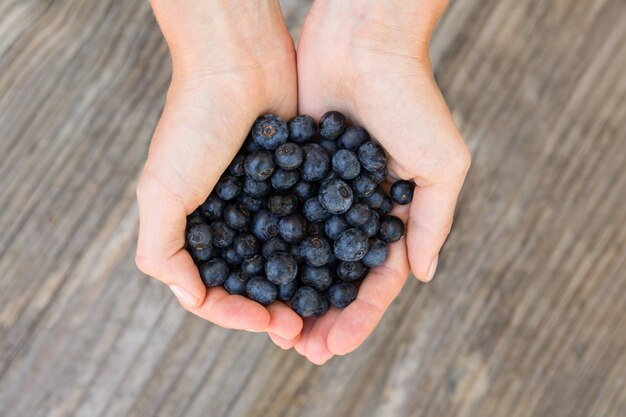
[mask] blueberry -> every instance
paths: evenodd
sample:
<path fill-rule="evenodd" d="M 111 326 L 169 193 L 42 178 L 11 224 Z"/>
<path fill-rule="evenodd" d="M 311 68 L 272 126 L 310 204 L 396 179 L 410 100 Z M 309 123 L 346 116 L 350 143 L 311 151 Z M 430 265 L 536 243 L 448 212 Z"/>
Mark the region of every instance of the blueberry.
<path fill-rule="evenodd" d="M 203 215 L 201 214 L 200 209 L 200 208 L 195 209 L 190 215 L 189 214 L 186 218 L 187 222 L 188 227 L 189 225 L 205 223 L 205 219 Z"/>
<path fill-rule="evenodd" d="M 328 154 L 320 145 L 310 143 L 303 146 L 304 156 L 304 160 L 300 168 L 301 177 L 307 181 L 318 181 L 325 177 L 330 170 L 330 158 Z"/>
<path fill-rule="evenodd" d="M 243 259 L 237 252 L 233 245 L 221 249 L 221 258 L 226 261 L 228 265 L 235 266 L 239 266 L 243 260 Z"/>
<path fill-rule="evenodd" d="M 369 196 L 361 198 L 361 202 L 365 204 L 372 209 L 376 209 L 380 208 L 383 204 L 386 197 L 383 190 L 379 187 Z"/>
<path fill-rule="evenodd" d="M 324 228 L 324 222 L 318 222 L 314 223 L 307 223 L 306 234 L 309 236 L 322 237 L 322 238 L 326 236 Z"/>
<path fill-rule="evenodd" d="M 263 243 L 262 250 L 262 255 L 266 258 L 272 254 L 278 252 L 285 252 L 289 250 L 289 245 L 281 239 L 277 237 L 272 237 Z"/>
<path fill-rule="evenodd" d="M 332 158 L 332 163 L 333 169 L 341 178 L 346 179 L 354 179 L 359 175 L 361 170 L 361 166 L 358 158 L 356 154 L 350 150 L 342 149 L 335 153 Z"/>
<path fill-rule="evenodd" d="M 287 194 L 283 195 L 274 195 L 270 196 L 267 200 L 266 205 L 267 210 L 279 217 L 285 216 L 293 213 L 297 210 L 298 206 L 298 201 L 296 196 L 292 194 Z"/>
<path fill-rule="evenodd" d="M 255 213 L 263 209 L 265 205 L 264 199 L 253 197 L 249 194 L 243 191 L 238 198 L 240 203 L 247 209 L 249 213 Z"/>
<path fill-rule="evenodd" d="M 293 170 L 298 168 L 303 163 L 304 157 L 304 152 L 302 148 L 298 145 L 294 143 L 285 143 L 278 148 L 275 152 L 274 157 L 276 164 L 281 168 L 288 170 Z"/>
<path fill-rule="evenodd" d="M 277 236 L 279 232 L 278 219 L 275 215 L 264 210 L 262 210 L 252 216 L 250 227 L 250 231 L 255 237 L 264 242 L 273 237 Z"/>
<path fill-rule="evenodd" d="M 307 231 L 307 223 L 305 218 L 301 214 L 295 213 L 281 218 L 279 222 L 279 233 L 282 239 L 291 244 L 298 244 L 306 237 Z"/>
<path fill-rule="evenodd" d="M 287 124 L 284 119 L 276 115 L 270 114 L 259 116 L 253 125 L 251 132 L 252 138 L 254 142 L 263 148 L 269 150 L 275 150 L 282 144 L 286 142 L 289 136 L 289 130 Z"/>
<path fill-rule="evenodd" d="M 272 190 L 272 187 L 270 181 L 256 181 L 246 176 L 244 180 L 243 191 L 246 193 L 255 198 L 259 198 L 264 197 L 270 194 Z"/>
<path fill-rule="evenodd" d="M 234 240 L 233 245 L 237 253 L 244 259 L 252 257 L 258 253 L 260 249 L 260 244 L 258 240 L 253 235 L 246 233 L 240 233 Z"/>
<path fill-rule="evenodd" d="M 302 269 L 300 276 L 300 278 L 303 284 L 312 288 L 319 292 L 322 292 L 328 289 L 332 285 L 333 281 L 333 276 L 329 268 L 325 266 L 317 267 L 308 265 L 304 265 Z"/>
<path fill-rule="evenodd" d="M 247 278 L 245 274 L 241 272 L 231 272 L 226 279 L 223 285 L 227 292 L 233 295 L 246 295 L 246 288 Z"/>
<path fill-rule="evenodd" d="M 369 173 L 371 177 L 376 183 L 376 184 L 380 184 L 384 182 L 386 180 L 387 176 L 387 172 L 386 168 L 382 168 L 382 169 L 371 171 Z"/>
<path fill-rule="evenodd" d="M 337 267 L 337 275 L 340 280 L 347 282 L 352 282 L 357 281 L 365 277 L 368 271 L 368 270 L 361 261 L 350 262 L 340 261 Z"/>
<path fill-rule="evenodd" d="M 217 220 L 222 218 L 222 214 L 226 205 L 223 200 L 216 195 L 212 193 L 206 200 L 199 208 L 200 212 L 207 220 Z"/>
<path fill-rule="evenodd" d="M 324 296 L 313 289 L 305 286 L 297 289 L 291 300 L 291 307 L 300 317 L 309 317 L 322 315 L 328 307 L 324 305 L 328 302 Z"/>
<path fill-rule="evenodd" d="M 189 253 L 196 264 L 204 263 L 210 259 L 215 255 L 215 251 L 213 246 L 208 246 L 201 250 L 197 250 L 192 248 L 188 248 Z"/>
<path fill-rule="evenodd" d="M 326 314 L 329 308 L 329 303 L 328 299 L 325 295 L 321 294 L 320 293 L 319 307 L 317 311 L 315 312 L 314 317 L 318 317 L 322 316 Z"/>
<path fill-rule="evenodd" d="M 377 212 L 372 212 L 372 216 L 369 218 L 367 222 L 360 226 L 358 228 L 364 232 L 367 236 L 371 238 L 377 234 L 379 230 L 380 224 L 379 216 Z"/>
<path fill-rule="evenodd" d="M 365 266 L 370 267 L 375 267 L 383 264 L 387 257 L 388 253 L 388 247 L 387 243 L 379 239 L 371 239 L 369 249 L 362 261 Z"/>
<path fill-rule="evenodd" d="M 245 152 L 249 154 L 257 151 L 263 149 L 263 148 L 253 141 L 251 135 L 249 134 L 244 142 L 243 148 Z"/>
<path fill-rule="evenodd" d="M 318 188 L 316 183 L 308 182 L 304 180 L 300 179 L 294 186 L 291 191 L 297 197 L 300 202 L 304 202 L 310 198 L 315 196 Z"/>
<path fill-rule="evenodd" d="M 304 261 L 303 257 L 301 255 L 300 250 L 300 246 L 298 245 L 288 245 L 287 252 L 297 261 L 299 265 L 303 263 Z"/>
<path fill-rule="evenodd" d="M 320 237 L 307 237 L 300 243 L 300 253 L 302 257 L 309 265 L 316 266 L 321 266 L 327 263 L 331 254 L 331 249 L 327 240 Z"/>
<path fill-rule="evenodd" d="M 357 203 L 352 206 L 345 214 L 345 219 L 347 223 L 354 227 L 358 227 L 364 225 L 369 221 L 373 214 L 371 209 L 366 205 L 361 203 Z"/>
<path fill-rule="evenodd" d="M 277 286 L 278 292 L 277 299 L 283 301 L 287 301 L 291 299 L 295 293 L 298 287 L 298 283 L 297 280 L 292 280 L 286 284 Z"/>
<path fill-rule="evenodd" d="M 391 215 L 386 215 L 388 216 L 383 217 L 380 224 L 379 235 L 381 239 L 387 242 L 395 242 L 399 240 L 404 234 L 404 224 L 401 219 Z"/>
<path fill-rule="evenodd" d="M 255 181 L 263 181 L 269 179 L 275 168 L 275 162 L 272 153 L 265 150 L 259 150 L 247 156 L 244 163 L 244 167 L 246 175 Z"/>
<path fill-rule="evenodd" d="M 325 221 L 325 233 L 328 238 L 334 241 L 339 237 L 339 235 L 349 228 L 351 227 L 345 220 L 344 216 L 340 215 L 334 215 Z"/>
<path fill-rule="evenodd" d="M 241 205 L 237 204 L 230 204 L 225 207 L 223 215 L 224 220 L 228 226 L 237 231 L 241 231 L 247 228 L 249 224 L 250 220 L 249 212 L 246 208 Z"/>
<path fill-rule="evenodd" d="M 261 277 L 255 277 L 249 279 L 246 284 L 246 293 L 248 298 L 265 306 L 269 305 L 276 300 L 278 293 L 276 285 Z"/>
<path fill-rule="evenodd" d="M 286 190 L 292 187 L 298 182 L 299 178 L 299 172 L 296 170 L 290 170 L 278 169 L 274 171 L 271 177 L 271 183 L 273 188 L 280 191 Z"/>
<path fill-rule="evenodd" d="M 352 188 L 356 196 L 360 198 L 367 197 L 371 195 L 375 192 L 377 186 L 377 182 L 367 173 L 362 173 L 352 181 Z"/>
<path fill-rule="evenodd" d="M 344 131 L 346 126 L 346 117 L 342 113 L 335 111 L 331 111 L 324 114 L 321 118 L 319 122 L 319 133 L 322 138 L 333 140 L 337 139 Z"/>
<path fill-rule="evenodd" d="M 231 200 L 238 196 L 242 190 L 242 185 L 240 180 L 236 177 L 230 175 L 226 175 L 219 180 L 216 185 L 215 188 L 216 195 L 221 199 L 226 201 Z"/>
<path fill-rule="evenodd" d="M 268 257 L 264 267 L 266 278 L 271 282 L 277 285 L 283 285 L 295 280 L 298 272 L 298 268 L 297 261 L 289 254 L 285 252 L 277 252 Z"/>
<path fill-rule="evenodd" d="M 347 212 L 350 208 L 353 202 L 353 193 L 351 188 L 342 180 L 335 179 L 322 183 L 319 192 L 319 200 L 322 207 L 332 214 L 339 214 Z"/>
<path fill-rule="evenodd" d="M 339 148 L 336 141 L 322 138 L 317 143 L 330 155 L 334 155 L 339 149 Z"/>
<path fill-rule="evenodd" d="M 384 151 L 382 147 L 377 143 L 372 141 L 368 141 L 360 146 L 357 151 L 359 159 L 363 168 L 369 171 L 376 171 L 381 169 L 385 167 L 386 163 L 386 156 Z"/>
<path fill-rule="evenodd" d="M 392 185 L 390 191 L 390 196 L 393 201 L 397 204 L 402 205 L 406 205 L 411 203 L 413 197 L 414 187 L 414 183 L 404 180 L 399 180 Z"/>
<path fill-rule="evenodd" d="M 330 287 L 328 291 L 328 299 L 331 305 L 337 308 L 345 308 L 355 300 L 357 295 L 357 288 L 354 284 L 346 282 L 338 282 Z"/>
<path fill-rule="evenodd" d="M 357 261 L 363 258 L 369 248 L 369 243 L 368 238 L 365 233 L 358 229 L 354 228 L 344 231 L 334 243 L 334 254 L 339 260 L 346 261 Z"/>
<path fill-rule="evenodd" d="M 391 210 L 392 208 L 392 204 L 391 199 L 385 196 L 383 199 L 381 204 L 377 211 L 380 215 L 384 215 L 388 214 Z"/>
<path fill-rule="evenodd" d="M 210 224 L 211 230 L 213 237 L 213 245 L 220 248 L 224 248 L 231 245 L 236 235 L 235 231 L 230 228 L 225 222 L 220 220 L 216 220 Z"/>
<path fill-rule="evenodd" d="M 213 238 L 210 226 L 204 223 L 197 223 L 192 225 L 187 229 L 186 236 L 187 246 L 196 250 L 201 250 L 211 246 L 213 243 Z"/>
<path fill-rule="evenodd" d="M 242 272 L 249 276 L 256 276 L 262 274 L 264 268 L 265 262 L 263 256 L 259 254 L 246 259 L 241 262 L 241 268 Z"/>
<path fill-rule="evenodd" d="M 231 175 L 238 177 L 245 175 L 244 167 L 245 155 L 241 154 L 237 154 L 231 163 L 228 169 Z"/>
<path fill-rule="evenodd" d="M 207 287 L 213 287 L 218 286 L 223 284 L 227 277 L 229 272 L 229 268 L 226 262 L 222 259 L 212 259 L 200 265 L 199 268 L 200 275 L 203 282 Z"/>
<path fill-rule="evenodd" d="M 310 222 L 314 222 L 326 220 L 331 215 L 321 204 L 317 197 L 314 197 L 307 200 L 306 201 L 303 206 L 303 214 L 306 219 Z"/>
<path fill-rule="evenodd" d="M 305 115 L 298 115 L 288 121 L 289 135 L 289 139 L 293 142 L 301 144 L 310 141 L 315 135 L 317 131 L 316 125 L 314 120 L 310 117 Z"/>
<path fill-rule="evenodd" d="M 347 127 L 344 132 L 339 138 L 337 142 L 341 148 L 347 149 L 352 151 L 356 151 L 362 144 L 370 140 L 370 136 L 368 132 L 362 127 Z"/>

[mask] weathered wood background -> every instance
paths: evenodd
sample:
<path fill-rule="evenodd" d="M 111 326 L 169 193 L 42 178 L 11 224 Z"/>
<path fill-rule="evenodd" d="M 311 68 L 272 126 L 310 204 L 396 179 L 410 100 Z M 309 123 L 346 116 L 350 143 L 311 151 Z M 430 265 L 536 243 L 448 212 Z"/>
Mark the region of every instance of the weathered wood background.
<path fill-rule="evenodd" d="M 167 50 L 145 0 L 0 0 L 0 415 L 5 416 L 442 416 L 571 417 L 626 416 L 626 3 L 622 0 L 454 0 L 435 37 L 432 54 L 438 80 L 475 158 L 460 204 L 455 230 L 445 248 L 438 278 L 427 286 L 410 281 L 373 336 L 356 352 L 316 368 L 297 355 L 274 348 L 265 335 L 226 331 L 183 312 L 167 288 L 137 272 L 133 260 L 138 218 L 133 189 L 163 102 L 170 72 Z M 283 1 L 292 31 L 297 34 L 310 2 Z"/>

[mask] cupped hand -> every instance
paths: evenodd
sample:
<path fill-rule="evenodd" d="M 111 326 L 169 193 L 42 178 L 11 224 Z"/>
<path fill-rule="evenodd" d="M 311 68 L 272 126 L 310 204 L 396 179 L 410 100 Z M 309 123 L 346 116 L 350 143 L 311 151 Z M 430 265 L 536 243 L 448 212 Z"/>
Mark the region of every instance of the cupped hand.
<path fill-rule="evenodd" d="M 382 316 L 401 289 L 411 269 L 422 282 L 431 280 L 436 270 L 438 254 L 451 228 L 456 201 L 470 164 L 470 154 L 458 131 L 432 74 L 428 53 L 430 35 L 444 7 L 444 2 L 408 2 L 400 0 L 385 2 L 344 2 L 317 0 L 306 20 L 298 48 L 299 112 L 318 118 L 330 108 L 345 113 L 353 124 L 364 126 L 387 150 L 390 179 L 413 179 L 416 185 L 413 203 L 409 206 L 397 206 L 392 213 L 407 221 L 406 237 L 390 246 L 389 256 L 384 265 L 372 269 L 361 285 L 356 300 L 344 310 L 331 309 L 324 317 L 306 319 L 301 335 L 291 341 L 274 334 L 270 335 L 275 343 L 284 348 L 293 347 L 314 363 L 321 364 L 337 354 L 345 354 L 359 347 L 378 324 Z"/>
<path fill-rule="evenodd" d="M 229 295 L 222 287 L 206 289 L 185 246 L 186 217 L 204 201 L 240 147 L 250 127 L 258 115 L 270 112 L 289 117 L 297 112 L 297 84 L 295 51 L 276 0 L 266 0 L 249 4 L 245 2 L 224 2 L 153 0 L 152 5 L 171 52 L 173 64 L 173 75 L 164 110 L 152 140 L 147 160 L 137 190 L 140 224 L 136 263 L 143 272 L 169 285 L 185 309 L 223 327 L 256 331 L 269 331 L 286 339 L 295 337 L 302 329 L 302 320 L 283 303 L 275 303 L 266 308 L 241 296 Z"/>

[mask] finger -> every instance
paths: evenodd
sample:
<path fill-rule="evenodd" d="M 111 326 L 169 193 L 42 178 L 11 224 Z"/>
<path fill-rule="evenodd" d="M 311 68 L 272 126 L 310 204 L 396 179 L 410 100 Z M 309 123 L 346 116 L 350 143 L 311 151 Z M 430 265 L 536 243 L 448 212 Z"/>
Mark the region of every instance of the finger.
<path fill-rule="evenodd" d="M 311 330 L 317 318 L 313 317 L 310 317 L 303 319 L 303 328 L 300 336 L 293 348 L 301 355 L 306 357 L 306 344 L 308 340 Z"/>
<path fill-rule="evenodd" d="M 303 327 L 303 320 L 289 307 L 281 302 L 275 302 L 267 307 L 270 315 L 270 321 L 268 329 L 269 333 L 274 334 L 286 340 L 292 340 L 299 335 Z"/>
<path fill-rule="evenodd" d="M 335 323 L 341 311 L 332 307 L 325 315 L 317 319 L 309 331 L 306 346 L 305 348 L 306 356 L 311 362 L 317 365 L 322 365 L 334 356 L 328 347 L 327 340 L 329 332 Z"/>
<path fill-rule="evenodd" d="M 300 337 L 300 335 L 297 336 L 293 339 L 289 340 L 281 337 L 272 333 L 268 333 L 268 335 L 274 344 L 285 350 L 287 350 L 293 348 L 298 341 Z"/>

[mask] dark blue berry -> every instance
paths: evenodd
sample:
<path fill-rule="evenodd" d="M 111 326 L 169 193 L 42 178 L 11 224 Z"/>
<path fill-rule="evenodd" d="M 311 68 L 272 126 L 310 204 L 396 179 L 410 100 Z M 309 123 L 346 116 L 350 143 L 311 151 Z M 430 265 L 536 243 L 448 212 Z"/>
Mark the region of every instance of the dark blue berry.
<path fill-rule="evenodd" d="M 279 233 L 282 239 L 288 243 L 293 244 L 298 244 L 306 237 L 307 231 L 307 223 L 305 218 L 300 214 L 296 213 L 281 218 L 279 222 Z"/>
<path fill-rule="evenodd" d="M 393 201 L 397 204 L 402 205 L 406 205 L 411 203 L 413 197 L 414 187 L 415 185 L 411 182 L 404 180 L 399 180 L 392 185 L 390 191 L 390 196 Z"/>
<path fill-rule="evenodd" d="M 369 249 L 362 261 L 365 266 L 370 267 L 375 267 L 383 264 L 387 257 L 388 253 L 388 247 L 387 243 L 382 240 L 378 239 L 371 239 Z"/>
<path fill-rule="evenodd" d="M 231 163 L 228 169 L 231 175 L 238 177 L 245 175 L 244 167 L 245 155 L 241 154 L 237 154 Z"/>
<path fill-rule="evenodd" d="M 278 236 L 279 230 L 278 223 L 278 219 L 275 215 L 264 210 L 263 210 L 253 214 L 250 225 L 250 230 L 253 235 L 261 241 L 266 241 L 271 238 Z"/>
<path fill-rule="evenodd" d="M 368 141 L 360 146 L 357 151 L 359 159 L 363 168 L 369 171 L 376 171 L 381 169 L 386 166 L 386 156 L 384 151 L 382 147 L 377 143 L 372 141 Z"/>
<path fill-rule="evenodd" d="M 339 261 L 337 268 L 337 275 L 340 280 L 347 282 L 352 282 L 357 281 L 364 278 L 368 272 L 368 268 L 364 266 L 363 262 L 359 261 L 351 262 Z"/>
<path fill-rule="evenodd" d="M 258 240 L 253 235 L 246 233 L 241 233 L 234 239 L 233 246 L 238 254 L 244 259 L 249 258 L 259 253 L 260 249 L 260 244 Z"/>
<path fill-rule="evenodd" d="M 246 289 L 247 277 L 244 273 L 240 272 L 231 272 L 226 279 L 223 285 L 226 291 L 232 295 L 246 295 Z"/>
<path fill-rule="evenodd" d="M 316 222 L 325 220 L 330 217 L 331 214 L 323 207 L 317 197 L 313 197 L 305 201 L 302 209 L 304 217 L 310 222 Z"/>
<path fill-rule="evenodd" d="M 290 254 L 283 252 L 277 252 L 268 257 L 264 267 L 266 278 L 271 282 L 277 285 L 283 285 L 295 280 L 298 272 L 298 268 L 297 261 Z"/>
<path fill-rule="evenodd" d="M 259 150 L 247 156 L 244 163 L 244 167 L 246 175 L 255 181 L 263 181 L 269 179 L 275 168 L 275 164 L 273 156 L 269 151 L 263 150 Z"/>
<path fill-rule="evenodd" d="M 327 308 L 327 299 L 312 288 L 304 286 L 297 289 L 291 300 L 291 307 L 300 317 L 309 317 L 322 315 Z"/>
<path fill-rule="evenodd" d="M 264 149 L 263 148 L 253 141 L 251 135 L 249 134 L 244 142 L 243 148 L 245 152 L 249 154 L 259 150 Z"/>
<path fill-rule="evenodd" d="M 247 209 L 249 213 L 255 213 L 263 209 L 265 205 L 264 199 L 253 197 L 249 194 L 243 191 L 238 198 L 240 203 Z"/>
<path fill-rule="evenodd" d="M 386 197 L 383 190 L 379 187 L 369 196 L 361 198 L 361 202 L 365 204 L 372 209 L 377 209 L 381 207 Z"/>
<path fill-rule="evenodd" d="M 369 241 L 367 235 L 359 229 L 354 228 L 344 231 L 334 243 L 334 254 L 339 260 L 346 261 L 357 261 L 363 258 L 369 248 Z"/>
<path fill-rule="evenodd" d="M 243 187 L 240 180 L 236 177 L 230 175 L 226 175 L 220 179 L 217 183 L 215 187 L 215 192 L 217 196 L 221 199 L 225 201 L 231 200 L 237 197 L 241 192 Z"/>
<path fill-rule="evenodd" d="M 288 121 L 289 135 L 289 139 L 293 142 L 301 144 L 310 141 L 315 135 L 317 131 L 316 123 L 311 117 L 304 115 L 298 115 Z"/>
<path fill-rule="evenodd" d="M 192 248 L 188 248 L 189 253 L 196 264 L 204 263 L 210 259 L 215 255 L 215 250 L 213 246 L 209 246 L 201 250 L 196 250 Z"/>
<path fill-rule="evenodd" d="M 302 148 L 298 145 L 294 143 L 285 143 L 278 148 L 275 152 L 274 156 L 276 164 L 281 168 L 288 170 L 293 170 L 298 168 L 303 163 L 304 157 L 304 152 Z"/>
<path fill-rule="evenodd" d="M 370 171 L 369 173 L 371 177 L 376 183 L 376 184 L 380 184 L 384 182 L 386 180 L 387 176 L 387 172 L 386 168 L 382 168 L 382 169 L 374 171 Z"/>
<path fill-rule="evenodd" d="M 345 308 L 355 300 L 357 295 L 357 288 L 354 284 L 347 282 L 338 282 L 330 287 L 327 294 L 329 302 L 333 306 L 337 308 Z"/>
<path fill-rule="evenodd" d="M 274 171 L 271 177 L 271 183 L 274 189 L 281 191 L 289 189 L 297 183 L 299 179 L 299 172 L 296 170 L 290 170 L 278 169 Z"/>
<path fill-rule="evenodd" d="M 325 233 L 328 238 L 334 241 L 338 238 L 341 233 L 350 228 L 350 226 L 345 220 L 344 216 L 340 215 L 334 215 L 325 221 Z"/>
<path fill-rule="evenodd" d="M 373 214 L 371 209 L 367 205 L 360 203 L 352 205 L 345 215 L 345 219 L 347 223 L 354 227 L 358 227 L 364 225 L 369 221 Z"/>
<path fill-rule="evenodd" d="M 355 178 L 359 175 L 361 170 L 361 166 L 358 158 L 356 154 L 350 150 L 342 149 L 335 153 L 332 158 L 332 164 L 334 172 L 338 174 L 341 178 L 350 180 Z"/>
<path fill-rule="evenodd" d="M 211 246 L 213 243 L 213 238 L 210 226 L 204 223 L 197 223 L 192 225 L 187 229 L 186 236 L 187 246 L 196 250 L 201 250 Z"/>
<path fill-rule="evenodd" d="M 260 253 L 250 258 L 244 259 L 241 263 L 241 268 L 242 272 L 249 276 L 254 276 L 261 275 L 264 269 L 265 262 L 263 257 Z"/>
<path fill-rule="evenodd" d="M 271 150 L 275 150 L 282 144 L 286 142 L 289 136 L 289 130 L 287 124 L 284 119 L 276 115 L 270 114 L 259 116 L 252 127 L 251 133 L 253 141 L 264 149 Z"/>
<path fill-rule="evenodd" d="M 199 268 L 200 275 L 203 282 L 207 287 L 213 287 L 218 286 L 223 284 L 227 277 L 229 272 L 229 268 L 226 262 L 222 259 L 217 259 L 217 258 L 208 261 L 200 265 Z"/>
<path fill-rule="evenodd" d="M 391 210 L 392 208 L 392 204 L 391 199 L 385 196 L 380 206 L 377 210 L 377 211 L 380 215 L 384 215 L 388 214 Z"/>
<path fill-rule="evenodd" d="M 191 214 L 187 216 L 187 223 L 188 227 L 189 225 L 205 223 L 205 219 L 203 215 L 201 214 L 200 209 L 199 207 L 198 209 L 194 210 Z"/>
<path fill-rule="evenodd" d="M 356 196 L 360 198 L 366 197 L 372 195 L 375 191 L 377 187 L 377 182 L 373 180 L 369 174 L 365 173 L 362 173 L 352 181 L 352 188 Z"/>
<path fill-rule="evenodd" d="M 339 149 L 339 148 L 336 141 L 322 138 L 317 143 L 330 155 L 334 155 Z"/>
<path fill-rule="evenodd" d="M 333 276 L 329 268 L 325 266 L 317 267 L 312 266 L 308 265 L 304 265 L 301 272 L 300 277 L 301 280 L 304 285 L 311 287 L 317 291 L 322 292 L 328 289 L 332 285 L 333 281 Z"/>
<path fill-rule="evenodd" d="M 237 252 L 233 245 L 221 249 L 221 258 L 225 260 L 228 265 L 235 266 L 239 266 L 243 260 L 243 259 Z"/>
<path fill-rule="evenodd" d="M 381 239 L 387 242 L 395 242 L 402 238 L 404 234 L 404 224 L 401 219 L 391 215 L 386 215 L 388 216 L 383 217 L 380 223 L 379 235 Z"/>
<path fill-rule="evenodd" d="M 280 217 L 288 215 L 293 213 L 297 210 L 298 206 L 298 201 L 296 196 L 292 194 L 287 194 L 283 195 L 273 195 L 268 198 L 266 203 L 266 207 L 268 211 Z"/>
<path fill-rule="evenodd" d="M 289 245 L 284 241 L 278 237 L 273 237 L 264 242 L 262 248 L 262 253 L 265 258 L 269 257 L 272 254 L 278 252 L 284 252 L 289 251 Z"/>
<path fill-rule="evenodd" d="M 372 216 L 368 220 L 367 222 L 357 227 L 364 232 L 367 236 L 371 238 L 377 234 L 379 230 L 380 224 L 379 216 L 377 212 L 372 212 Z"/>
<path fill-rule="evenodd" d="M 318 181 L 324 178 L 330 170 L 331 164 L 329 155 L 321 146 L 317 144 L 310 143 L 303 146 L 304 156 L 304 160 L 300 168 L 300 173 L 302 178 L 307 181 Z"/>
<path fill-rule="evenodd" d="M 362 127 L 348 127 L 340 137 L 337 141 L 340 147 L 353 151 L 355 151 L 364 143 L 370 140 L 370 136 L 368 132 Z"/>
<path fill-rule="evenodd" d="M 309 265 L 316 266 L 321 266 L 327 263 L 330 257 L 332 251 L 330 245 L 327 240 L 321 237 L 315 237 L 308 237 L 303 240 L 300 245 L 300 253 L 302 257 Z"/>
<path fill-rule="evenodd" d="M 276 285 L 261 277 L 255 277 L 249 279 L 246 284 L 246 293 L 248 298 L 265 306 L 269 305 L 276 300 L 278 293 Z"/>
<path fill-rule="evenodd" d="M 335 111 L 331 111 L 324 114 L 321 118 L 319 122 L 319 133 L 322 138 L 327 139 L 334 140 L 338 138 L 344 131 L 346 126 L 346 117 L 342 113 Z"/>
<path fill-rule="evenodd" d="M 251 196 L 251 197 L 258 198 L 264 197 L 270 194 L 272 190 L 271 184 L 269 180 L 263 181 L 256 181 L 248 177 L 245 177 L 244 182 L 243 191 Z"/>
<path fill-rule="evenodd" d="M 300 179 L 291 190 L 296 196 L 300 202 L 304 202 L 310 198 L 314 197 L 316 195 L 318 187 L 316 183 L 307 182 L 307 181 Z"/>
<path fill-rule="evenodd" d="M 277 299 L 281 301 L 287 301 L 291 299 L 295 293 L 298 287 L 298 283 L 297 280 L 292 280 L 286 284 L 277 286 L 278 292 Z"/>
<path fill-rule="evenodd" d="M 214 246 L 221 248 L 225 248 L 231 245 L 236 235 L 236 232 L 228 226 L 225 222 L 220 220 L 216 220 L 210 224 L 211 230 L 213 237 L 213 242 Z"/>
<path fill-rule="evenodd" d="M 347 212 L 351 206 L 354 198 L 352 190 L 343 180 L 334 179 L 322 183 L 319 192 L 319 200 L 322 207 L 332 214 L 339 214 Z"/>
<path fill-rule="evenodd" d="M 237 231 L 241 231 L 247 228 L 249 224 L 250 220 L 249 212 L 246 208 L 241 205 L 237 204 L 230 204 L 225 207 L 223 215 L 224 220 L 228 226 Z"/>

